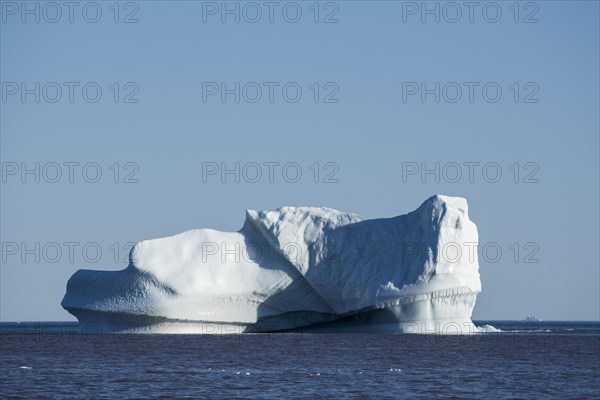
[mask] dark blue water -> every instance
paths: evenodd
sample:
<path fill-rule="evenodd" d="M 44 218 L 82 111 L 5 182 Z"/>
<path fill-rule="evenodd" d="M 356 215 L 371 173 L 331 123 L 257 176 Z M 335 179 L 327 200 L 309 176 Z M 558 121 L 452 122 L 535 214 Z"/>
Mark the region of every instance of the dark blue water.
<path fill-rule="evenodd" d="M 0 323 L 0 394 L 7 398 L 182 398 L 312 398 L 317 397 L 390 398 L 460 398 L 469 399 L 492 398 L 600 398 L 600 327 L 599 323 L 549 322 L 512 322 L 482 321 L 476 325 L 490 324 L 505 331 L 501 333 L 468 336 L 321 334 L 268 334 L 217 336 L 197 335 L 104 335 L 80 333 L 76 323 Z"/>

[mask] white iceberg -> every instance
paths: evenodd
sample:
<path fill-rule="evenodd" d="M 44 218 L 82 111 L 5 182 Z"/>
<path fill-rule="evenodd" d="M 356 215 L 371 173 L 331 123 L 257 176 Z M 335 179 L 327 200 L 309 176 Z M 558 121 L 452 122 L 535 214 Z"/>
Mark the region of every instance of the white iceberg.
<path fill-rule="evenodd" d="M 466 199 L 436 195 L 428 199 L 415 211 L 398 217 L 367 220 L 355 214 L 340 212 L 329 208 L 285 207 L 272 211 L 247 211 L 244 226 L 237 232 L 222 232 L 210 229 L 195 229 L 174 236 L 138 242 L 132 250 L 128 267 L 121 271 L 79 270 L 69 279 L 62 306 L 79 319 L 82 329 L 115 332 L 213 333 L 267 332 L 297 329 L 311 329 L 327 331 L 439 333 L 474 333 L 476 329 L 470 319 L 477 295 L 481 290 L 476 247 L 478 240 L 477 227 L 469 220 Z"/>

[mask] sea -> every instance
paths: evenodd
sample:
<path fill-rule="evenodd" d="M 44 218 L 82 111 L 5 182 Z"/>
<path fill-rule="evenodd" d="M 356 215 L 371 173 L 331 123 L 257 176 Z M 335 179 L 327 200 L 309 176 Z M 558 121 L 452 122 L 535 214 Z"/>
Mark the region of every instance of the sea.
<path fill-rule="evenodd" d="M 249 399 L 292 398 L 305 399 L 322 398 L 443 399 L 600 399 L 600 322 L 474 321 L 477 326 L 491 325 L 501 331 L 470 335 L 400 334 L 273 333 L 220 335 L 112 334 L 81 332 L 76 322 L 29 322 L 0 324 L 0 397 L 16 399 L 111 399 L 186 398 Z"/>

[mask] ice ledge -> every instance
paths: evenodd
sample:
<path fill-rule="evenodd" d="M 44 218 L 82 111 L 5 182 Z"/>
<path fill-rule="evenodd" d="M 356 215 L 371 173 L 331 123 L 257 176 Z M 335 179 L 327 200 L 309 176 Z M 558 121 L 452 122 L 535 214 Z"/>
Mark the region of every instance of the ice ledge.
<path fill-rule="evenodd" d="M 79 320 L 82 331 L 89 333 L 146 333 L 169 334 L 187 333 L 192 334 L 226 334 L 249 333 L 290 332 L 311 332 L 316 333 L 339 332 L 372 333 L 458 334 L 466 334 L 479 333 L 470 320 L 470 310 L 474 304 L 477 293 L 465 288 L 456 288 L 451 290 L 443 290 L 415 295 L 409 295 L 395 301 L 380 305 L 373 309 L 367 309 L 343 315 L 300 311 L 263 319 L 257 323 L 225 323 L 221 321 L 176 319 L 160 316 L 150 316 L 146 314 L 132 314 L 124 312 L 95 310 L 73 307 L 69 309 Z"/>

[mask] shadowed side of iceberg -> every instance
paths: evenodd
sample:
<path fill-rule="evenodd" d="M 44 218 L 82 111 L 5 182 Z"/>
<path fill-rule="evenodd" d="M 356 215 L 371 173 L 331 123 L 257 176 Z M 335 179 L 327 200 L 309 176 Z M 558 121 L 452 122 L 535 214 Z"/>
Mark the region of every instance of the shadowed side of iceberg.
<path fill-rule="evenodd" d="M 380 308 L 363 310 L 359 312 L 341 316 L 330 322 L 321 323 L 294 330 L 299 332 L 322 333 L 416 333 L 421 334 L 466 335 L 480 332 L 471 320 L 471 315 L 476 299 L 477 292 L 473 292 L 468 287 L 457 288 L 404 296 L 393 304 Z"/>
<path fill-rule="evenodd" d="M 426 200 L 416 211 L 398 217 L 366 220 L 352 214 L 341 213 L 335 210 L 300 207 L 294 208 L 287 207 L 267 212 L 248 212 L 251 221 L 280 253 L 304 276 L 307 281 L 338 315 L 356 314 L 365 310 L 388 307 L 414 294 L 431 293 L 461 288 L 476 295 L 481 289 L 477 255 L 472 251 L 478 240 L 477 227 L 469 220 L 466 199 L 443 196 L 434 196 Z M 300 244 L 300 251 L 289 256 L 285 251 L 288 243 Z M 460 314 L 469 318 L 472 308 L 466 313 Z M 430 313 L 433 319 L 438 314 Z"/>

